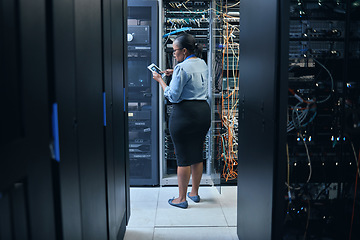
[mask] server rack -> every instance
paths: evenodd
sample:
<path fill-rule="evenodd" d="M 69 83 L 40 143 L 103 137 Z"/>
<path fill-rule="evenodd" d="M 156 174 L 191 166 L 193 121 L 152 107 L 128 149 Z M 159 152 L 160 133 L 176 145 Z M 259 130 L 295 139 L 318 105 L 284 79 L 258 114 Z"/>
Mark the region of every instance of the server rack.
<path fill-rule="evenodd" d="M 288 239 L 300 236 L 306 239 L 358 239 L 360 235 L 359 228 L 359 218 L 351 218 L 351 214 L 358 215 L 359 210 L 352 207 L 359 204 L 359 200 L 354 196 L 358 187 L 355 182 L 357 177 L 357 157 L 359 149 L 359 74 L 358 70 L 360 55 L 359 1 L 346 0 L 332 1 L 318 1 L 305 0 L 301 1 L 290 1 L 289 56 L 289 79 L 287 139 L 289 150 L 287 158 L 287 193 L 286 202 L 287 206 L 284 237 Z"/>
<path fill-rule="evenodd" d="M 175 60 L 172 53 L 172 42 L 177 34 L 181 34 L 181 32 L 185 31 L 191 34 L 196 38 L 197 42 L 203 46 L 203 58 L 207 63 L 209 68 L 209 72 L 211 72 L 212 61 L 210 51 L 210 39 L 211 33 L 209 29 L 211 25 L 212 17 L 211 7 L 212 5 L 212 0 L 200 1 L 188 1 L 181 3 L 177 1 L 165 0 L 162 4 L 159 19 L 161 23 L 159 36 L 160 40 L 159 46 L 161 61 L 160 65 L 162 69 L 173 68 L 176 64 Z M 160 147 L 161 151 L 160 160 L 160 185 L 172 185 L 177 184 L 176 171 L 176 161 L 174 148 L 168 128 L 168 120 L 172 110 L 172 104 L 166 100 L 163 96 L 160 96 Z M 204 144 L 203 160 L 204 166 L 204 172 L 201 184 L 214 184 L 213 166 L 211 148 L 211 131 L 209 131 Z M 168 85 L 172 77 L 166 77 L 165 80 Z M 209 85 L 209 95 L 212 96 L 211 91 L 211 83 Z M 213 81 L 210 75 L 209 82 Z M 211 105 L 211 100 L 208 101 Z"/>
<path fill-rule="evenodd" d="M 189 1 L 181 2 L 168 0 L 163 2 L 162 11 L 160 20 L 163 31 L 161 35 L 160 52 L 162 68 L 172 68 L 176 63 L 172 55 L 172 41 L 177 35 L 184 31 L 194 35 L 198 42 L 203 45 L 203 56 L 209 67 L 209 102 L 212 113 L 212 124 L 204 145 L 204 167 L 203 183 L 220 186 L 220 182 L 234 183 L 236 178 L 237 158 L 237 132 L 238 112 L 237 108 L 238 102 L 238 81 L 239 29 L 239 1 Z M 161 162 L 160 171 L 161 184 L 175 184 L 177 179 L 173 176 L 176 172 L 176 162 L 173 145 L 167 127 L 169 115 L 173 106 L 161 96 L 160 101 L 160 113 L 163 124 L 160 130 L 162 145 L 161 152 L 164 152 Z M 172 78 L 167 78 L 168 83 Z"/>
<path fill-rule="evenodd" d="M 359 1 L 347 0 L 291 0 L 284 1 L 255 1 L 243 1 L 240 8 L 241 20 L 240 24 L 241 30 L 240 39 L 241 55 L 240 68 L 241 72 L 239 126 L 239 144 L 240 162 L 238 188 L 238 198 L 243 200 L 238 205 L 238 238 L 253 239 L 358 239 L 360 234 L 358 226 L 360 225 L 358 191 L 359 165 L 358 158 L 360 142 L 359 72 L 360 54 Z M 254 16 L 267 16 L 265 22 Z M 268 154 L 256 153 L 259 147 Z M 262 71 L 250 70 L 253 66 Z"/>
<path fill-rule="evenodd" d="M 158 8 L 157 1 L 131 0 L 128 3 L 128 81 L 128 115 L 129 137 L 130 180 L 130 185 L 157 185 L 159 181 L 158 171 L 159 167 L 158 161 L 158 96 L 158 87 L 155 81 L 153 81 L 151 72 L 146 67 L 152 63 L 158 63 L 158 24 L 157 16 Z"/>

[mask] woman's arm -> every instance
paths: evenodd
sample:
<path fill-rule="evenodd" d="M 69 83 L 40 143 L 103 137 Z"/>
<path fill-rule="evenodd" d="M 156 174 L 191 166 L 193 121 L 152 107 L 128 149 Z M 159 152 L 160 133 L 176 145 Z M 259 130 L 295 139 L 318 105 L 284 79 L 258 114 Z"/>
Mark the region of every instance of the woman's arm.
<path fill-rule="evenodd" d="M 153 79 L 155 79 L 158 83 L 159 81 L 159 83 L 164 91 L 166 90 L 164 89 L 168 86 L 167 85 L 163 80 L 160 74 L 159 74 L 155 72 L 153 72 Z"/>

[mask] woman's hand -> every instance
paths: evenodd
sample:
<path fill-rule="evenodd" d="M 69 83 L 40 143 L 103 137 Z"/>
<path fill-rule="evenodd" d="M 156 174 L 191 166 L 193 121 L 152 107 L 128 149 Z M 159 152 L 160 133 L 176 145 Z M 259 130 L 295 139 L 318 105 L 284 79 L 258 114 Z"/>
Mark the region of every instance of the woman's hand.
<path fill-rule="evenodd" d="M 173 69 L 167 69 L 164 71 L 162 71 L 163 74 L 164 72 L 166 76 L 169 76 L 173 74 Z"/>
<path fill-rule="evenodd" d="M 164 91 L 166 90 L 164 89 L 168 86 L 167 85 L 162 79 L 161 75 L 155 72 L 153 72 L 153 79 L 155 79 L 161 86 Z"/>
<path fill-rule="evenodd" d="M 154 79 L 158 82 L 160 83 L 162 80 L 162 79 L 161 75 L 155 72 L 153 72 L 153 79 Z"/>

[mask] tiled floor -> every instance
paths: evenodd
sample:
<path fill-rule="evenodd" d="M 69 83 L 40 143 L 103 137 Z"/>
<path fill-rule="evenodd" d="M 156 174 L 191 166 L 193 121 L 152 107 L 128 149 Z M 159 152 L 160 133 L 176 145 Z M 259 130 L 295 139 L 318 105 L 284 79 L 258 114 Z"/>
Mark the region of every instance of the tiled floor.
<path fill-rule="evenodd" d="M 216 188 L 212 187 L 201 186 L 199 192 L 201 199 L 201 203 L 195 203 L 188 199 L 189 206 L 186 210 L 170 206 L 166 201 L 170 198 L 178 196 L 177 187 L 164 187 L 130 188 L 131 206 L 131 215 L 129 223 L 126 230 L 125 240 L 186 240 L 237 240 L 236 227 L 236 208 L 237 190 L 236 186 L 230 186 L 222 187 L 222 194 L 219 194 Z"/>

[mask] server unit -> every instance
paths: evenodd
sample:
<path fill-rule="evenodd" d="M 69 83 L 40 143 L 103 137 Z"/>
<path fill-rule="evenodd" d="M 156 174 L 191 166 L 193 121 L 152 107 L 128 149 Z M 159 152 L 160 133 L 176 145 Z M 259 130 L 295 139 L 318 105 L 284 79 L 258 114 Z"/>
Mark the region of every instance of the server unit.
<path fill-rule="evenodd" d="M 130 185 L 156 185 L 159 183 L 158 170 L 159 166 L 158 161 L 158 89 L 157 83 L 152 78 L 152 74 L 146 67 L 152 63 L 158 63 L 157 36 L 158 32 L 157 9 L 157 1 L 152 1 L 130 0 L 128 3 L 128 33 L 127 37 L 128 43 L 128 116 L 129 138 L 130 179 Z"/>

